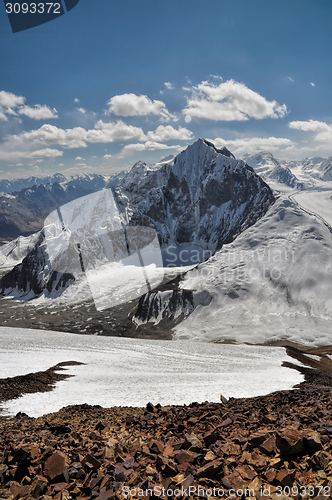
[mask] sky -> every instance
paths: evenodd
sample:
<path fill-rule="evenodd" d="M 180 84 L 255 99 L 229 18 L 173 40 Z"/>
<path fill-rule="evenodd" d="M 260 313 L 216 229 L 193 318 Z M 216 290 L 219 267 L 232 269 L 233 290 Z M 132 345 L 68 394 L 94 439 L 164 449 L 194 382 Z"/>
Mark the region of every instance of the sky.
<path fill-rule="evenodd" d="M 153 163 L 171 154 L 176 154 L 200 137 L 213 141 L 217 147 L 226 146 L 237 158 L 263 150 L 271 151 L 277 158 L 294 159 L 316 156 L 332 156 L 332 2 L 328 0 L 148 0 L 80 0 L 76 7 L 54 21 L 22 32 L 12 33 L 4 4 L 0 3 L 0 178 L 40 176 L 61 172 L 68 176 L 88 172 L 111 174 L 130 167 L 138 160 Z"/>

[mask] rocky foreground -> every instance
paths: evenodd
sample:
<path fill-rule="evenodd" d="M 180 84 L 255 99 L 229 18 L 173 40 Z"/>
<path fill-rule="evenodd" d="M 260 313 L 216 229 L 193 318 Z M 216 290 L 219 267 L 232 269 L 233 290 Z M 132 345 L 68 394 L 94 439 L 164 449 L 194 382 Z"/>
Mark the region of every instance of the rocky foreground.
<path fill-rule="evenodd" d="M 106 500 L 116 498 L 232 498 L 282 499 L 286 497 L 323 499 L 332 496 L 332 409 L 331 378 L 329 374 L 303 367 L 307 381 L 291 391 L 282 391 L 261 397 L 224 400 L 219 404 L 211 403 L 164 407 L 149 404 L 144 408 L 105 408 L 87 405 L 71 406 L 49 415 L 34 419 L 21 413 L 10 419 L 0 418 L 0 499 L 29 499 L 60 500 L 81 499 Z"/>

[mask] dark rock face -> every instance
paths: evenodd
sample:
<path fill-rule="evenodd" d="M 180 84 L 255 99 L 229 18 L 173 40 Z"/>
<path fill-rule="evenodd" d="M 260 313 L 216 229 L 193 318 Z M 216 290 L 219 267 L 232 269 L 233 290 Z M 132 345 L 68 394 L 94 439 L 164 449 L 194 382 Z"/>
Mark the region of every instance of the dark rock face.
<path fill-rule="evenodd" d="M 274 197 L 269 187 L 243 161 L 237 161 L 227 149 L 218 150 L 207 141 L 200 139 L 176 157 L 165 163 L 151 167 L 139 161 L 126 176 L 120 178 L 112 190 L 124 224 L 152 227 L 157 231 L 161 246 L 173 244 L 178 246 L 195 245 L 212 254 L 262 217 L 274 201 Z M 52 270 L 47 260 L 44 240 L 41 232 L 41 238 L 34 249 L 25 259 L 0 281 L 0 290 L 7 295 L 14 289 L 24 297 L 30 293 L 29 298 L 40 295 L 45 290 L 49 293 L 54 291 L 59 293 L 71 283 L 74 277 L 70 275 L 62 275 Z M 43 207 L 47 206 L 49 211 L 53 205 L 53 199 L 65 203 L 68 195 L 73 199 L 70 189 L 64 192 L 60 184 L 56 183 L 49 190 L 42 186 L 25 190 L 18 195 L 35 203 L 39 200 Z M 167 308 L 172 311 L 173 301 L 188 300 L 182 295 L 174 295 Z M 75 191 L 75 198 L 79 192 Z"/>
<path fill-rule="evenodd" d="M 133 319 L 133 322 L 138 324 L 152 322 L 158 322 L 164 318 L 172 320 L 180 315 L 187 316 L 193 312 L 195 308 L 199 305 L 207 306 L 211 302 L 212 298 L 207 291 L 198 292 L 194 292 L 190 290 L 171 290 L 173 291 L 155 292 L 147 293 L 141 297 Z"/>

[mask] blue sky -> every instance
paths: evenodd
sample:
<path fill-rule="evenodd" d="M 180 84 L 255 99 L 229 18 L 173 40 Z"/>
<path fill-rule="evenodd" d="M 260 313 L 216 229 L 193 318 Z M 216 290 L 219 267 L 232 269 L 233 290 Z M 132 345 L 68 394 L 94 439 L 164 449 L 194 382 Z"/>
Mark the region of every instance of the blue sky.
<path fill-rule="evenodd" d="M 214 141 L 217 146 L 226 145 L 237 157 L 263 149 L 271 151 L 276 157 L 293 159 L 314 156 L 332 156 L 332 34 L 331 30 L 332 4 L 329 0 L 167 0 L 81 0 L 73 10 L 56 20 L 29 30 L 12 34 L 4 6 L 0 4 L 0 177 L 7 178 L 49 174 L 60 171 L 70 174 L 91 171 L 103 173 L 112 173 L 131 166 L 140 159 L 153 162 L 171 154 L 176 154 L 200 136 Z"/>

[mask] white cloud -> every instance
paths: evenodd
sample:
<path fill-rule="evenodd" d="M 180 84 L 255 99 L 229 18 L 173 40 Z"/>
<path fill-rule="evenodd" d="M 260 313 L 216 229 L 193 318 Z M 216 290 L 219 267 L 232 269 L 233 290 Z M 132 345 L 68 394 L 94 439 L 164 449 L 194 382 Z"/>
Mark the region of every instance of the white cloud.
<path fill-rule="evenodd" d="M 85 159 L 79 156 L 74 159 L 76 160 L 83 160 Z"/>
<path fill-rule="evenodd" d="M 95 124 L 95 130 L 90 130 L 88 135 L 87 142 L 102 142 L 127 141 L 141 141 L 145 139 L 145 135 L 143 131 L 140 127 L 135 127 L 130 125 L 126 125 L 123 121 L 120 120 L 116 122 L 108 122 L 106 123 L 100 120 Z"/>
<path fill-rule="evenodd" d="M 18 113 L 22 115 L 28 116 L 30 118 L 38 120 L 56 118 L 58 118 L 57 113 L 57 111 L 54 107 L 52 111 L 52 109 L 45 105 L 35 105 L 34 107 L 26 106 L 26 105 L 20 108 L 19 107 Z"/>
<path fill-rule="evenodd" d="M 105 123 L 101 120 L 95 124 L 94 129 L 87 130 L 81 127 L 77 127 L 70 129 L 64 129 L 48 124 L 44 124 L 40 128 L 15 135 L 8 135 L 0 146 L 0 160 L 4 160 L 9 161 L 23 157 L 31 157 L 35 149 L 39 155 L 41 151 L 45 153 L 43 156 L 58 156 L 62 153 L 57 150 L 51 149 L 50 146 L 56 145 L 70 149 L 74 148 L 87 147 L 87 143 L 111 143 L 117 141 L 146 141 L 147 137 L 141 128 L 128 125 L 121 121 Z"/>
<path fill-rule="evenodd" d="M 327 124 L 326 122 L 322 122 L 314 120 L 310 120 L 306 121 L 293 121 L 288 124 L 290 128 L 307 132 L 314 132 L 314 140 L 320 143 L 326 143 L 327 145 L 331 144 L 332 140 L 332 124 Z"/>
<path fill-rule="evenodd" d="M 112 155 L 110 154 L 105 154 L 103 157 L 103 158 L 108 159 L 112 157 Z"/>
<path fill-rule="evenodd" d="M 108 103 L 109 107 L 109 112 L 113 113 L 118 116 L 122 116 L 126 117 L 131 116 L 145 116 L 151 114 L 159 116 L 162 120 L 174 120 L 177 118 L 168 111 L 164 102 L 157 100 L 152 100 L 145 95 L 138 95 L 131 93 L 118 95 L 111 98 Z"/>
<path fill-rule="evenodd" d="M 59 157 L 63 155 L 63 151 L 58 151 L 60 150 L 50 148 L 46 148 L 44 149 L 35 151 L 29 154 L 29 157 L 32 158 L 52 158 Z"/>
<path fill-rule="evenodd" d="M 254 153 L 258 151 L 266 150 L 270 151 L 274 151 L 282 149 L 292 146 L 292 141 L 286 138 L 268 137 L 269 138 L 252 137 L 248 138 L 239 138 L 232 140 L 226 140 L 222 138 L 217 138 L 212 141 L 218 149 L 226 146 L 232 153 L 240 155 L 247 153 Z"/>
<path fill-rule="evenodd" d="M 164 82 L 164 86 L 165 86 L 167 90 L 173 90 L 174 88 L 173 84 L 169 82 Z"/>
<path fill-rule="evenodd" d="M 159 142 L 171 140 L 184 140 L 184 141 L 192 139 L 193 133 L 189 130 L 185 128 L 180 126 L 177 130 L 170 125 L 165 126 L 161 125 L 154 131 L 148 131 L 147 136 L 148 140 Z"/>
<path fill-rule="evenodd" d="M 87 130 L 81 127 L 77 127 L 70 129 L 62 129 L 50 124 L 45 124 L 38 129 L 16 135 L 8 136 L 7 141 L 15 145 L 41 144 L 45 145 L 56 144 L 66 148 L 72 148 L 87 147 L 87 143 L 110 143 L 116 141 L 144 140 L 145 136 L 141 128 L 131 126 L 126 124 L 121 121 L 105 123 L 101 120 L 96 123 L 95 129 Z"/>
<path fill-rule="evenodd" d="M 174 146 L 170 146 L 156 142 L 152 141 L 147 141 L 144 143 L 139 143 L 126 145 L 123 149 L 124 152 L 133 151 L 143 151 L 150 150 L 150 151 L 162 149 L 178 149 L 182 147 L 178 145 Z"/>
<path fill-rule="evenodd" d="M 291 82 L 294 83 L 294 79 L 288 76 L 287 75 L 287 79 Z"/>
<path fill-rule="evenodd" d="M 18 96 L 12 93 L 4 91 L 0 91 L 0 120 L 8 121 L 8 116 L 13 116 L 24 115 L 30 118 L 38 120 L 54 118 L 57 118 L 57 111 L 54 107 L 52 111 L 52 109 L 45 105 L 40 105 L 38 104 L 33 107 L 24 104 L 26 99 L 22 96 Z"/>
<path fill-rule="evenodd" d="M 77 98 L 75 98 L 74 101 L 75 103 L 79 103 L 81 101 Z"/>
<path fill-rule="evenodd" d="M 315 83 L 311 82 L 310 85 L 314 87 L 315 87 Z"/>
<path fill-rule="evenodd" d="M 0 119 L 6 121 L 8 120 L 7 115 L 18 115 L 14 109 L 20 105 L 24 105 L 25 98 L 22 96 L 17 96 L 12 93 L 4 91 L 0 91 Z"/>
<path fill-rule="evenodd" d="M 86 114 L 86 110 L 83 108 L 77 108 L 79 112 L 80 111 L 82 114 Z"/>
<path fill-rule="evenodd" d="M 275 101 L 268 101 L 262 96 L 248 88 L 242 83 L 237 82 L 233 80 L 229 80 L 224 83 L 216 84 L 208 81 L 204 81 L 191 89 L 192 93 L 187 99 L 187 105 L 182 114 L 213 120 L 228 121 L 238 120 L 237 121 L 247 120 L 250 118 L 260 119 L 267 118 L 277 118 L 285 116 L 287 112 L 286 104 L 280 105 Z"/>

